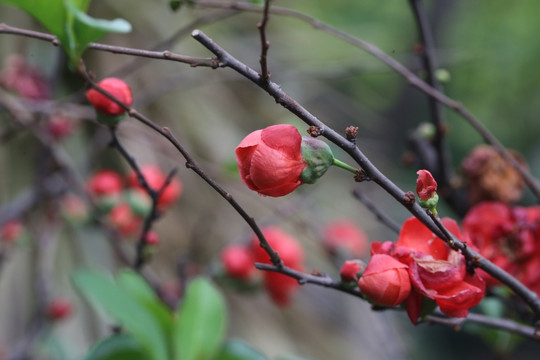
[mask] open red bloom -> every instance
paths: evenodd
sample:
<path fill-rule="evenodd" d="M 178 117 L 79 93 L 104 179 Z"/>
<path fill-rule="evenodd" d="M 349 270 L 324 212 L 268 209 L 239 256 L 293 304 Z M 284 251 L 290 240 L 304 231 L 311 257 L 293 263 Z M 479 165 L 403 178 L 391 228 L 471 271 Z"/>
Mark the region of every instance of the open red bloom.
<path fill-rule="evenodd" d="M 97 85 L 107 92 L 109 93 L 127 106 L 131 106 L 133 99 L 131 89 L 123 80 L 116 78 L 106 78 L 97 83 Z M 124 113 L 125 109 L 121 106 L 93 88 L 86 92 L 86 97 L 96 110 L 102 114 L 116 116 Z"/>
<path fill-rule="evenodd" d="M 302 157 L 301 148 L 302 137 L 296 128 L 291 125 L 282 124 L 268 127 L 262 130 L 254 131 L 241 141 L 235 151 L 236 159 L 241 179 L 248 187 L 262 195 L 277 197 L 289 194 L 302 184 L 300 177 L 306 165 Z"/>
<path fill-rule="evenodd" d="M 416 324 L 422 308 L 422 296 L 434 300 L 444 314 L 454 317 L 466 317 L 469 309 L 479 303 L 483 298 L 486 284 L 478 274 L 468 275 L 463 256 L 446 245 L 443 240 L 437 237 L 415 217 L 406 220 L 401 230 L 397 243 L 372 243 L 372 254 L 386 254 L 392 256 L 408 266 L 409 277 L 412 285 L 412 291 L 406 302 L 407 313 L 412 322 Z M 462 240 L 468 240 L 467 236 L 462 234 L 457 224 L 454 220 L 446 218 L 441 220 L 444 225 L 453 235 Z"/>
<path fill-rule="evenodd" d="M 464 218 L 463 227 L 470 237 L 473 245 L 480 253 L 495 264 L 516 277 L 527 285 L 531 284 L 530 277 L 539 272 L 534 272 L 528 262 L 533 262 L 538 257 L 540 246 L 538 239 L 540 239 L 540 207 L 536 206 L 528 207 L 512 207 L 500 202 L 482 202 L 471 209 Z M 484 272 L 479 272 L 490 286 L 500 284 L 497 280 Z"/>
<path fill-rule="evenodd" d="M 418 174 L 416 191 L 418 195 L 422 200 L 426 201 L 433 197 L 437 189 L 437 183 L 430 172 L 426 170 L 420 170 L 416 173 Z"/>
<path fill-rule="evenodd" d="M 383 254 L 374 254 L 370 260 L 362 276 L 358 282 L 359 287 L 363 294 L 367 296 L 376 303 L 380 305 L 393 306 L 400 304 L 410 295 L 411 289 L 411 283 L 407 269 L 407 265 L 402 263 L 389 255 Z"/>
<path fill-rule="evenodd" d="M 303 263 L 304 259 L 304 255 L 302 247 L 295 238 L 276 227 L 267 227 L 262 230 L 266 239 L 271 246 L 280 256 L 285 266 L 299 271 L 303 271 L 304 267 Z M 274 302 L 280 306 L 285 306 L 290 303 L 292 293 L 299 287 L 298 280 L 285 275 L 273 272 L 263 272 L 265 288 Z M 251 241 L 252 249 L 255 256 L 255 262 L 266 263 L 271 263 L 268 255 L 259 245 L 259 240 L 254 236 Z"/>

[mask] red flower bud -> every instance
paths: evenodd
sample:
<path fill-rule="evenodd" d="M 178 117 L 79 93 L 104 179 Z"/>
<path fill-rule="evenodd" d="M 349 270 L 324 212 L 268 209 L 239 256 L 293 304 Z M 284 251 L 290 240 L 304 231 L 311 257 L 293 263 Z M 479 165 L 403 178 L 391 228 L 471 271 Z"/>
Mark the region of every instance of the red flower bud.
<path fill-rule="evenodd" d="M 22 223 L 18 220 L 12 220 L 3 224 L 3 225 L 0 231 L 0 239 L 4 242 L 11 243 L 18 239 L 23 233 L 24 229 Z"/>
<path fill-rule="evenodd" d="M 296 128 L 291 125 L 275 125 L 251 133 L 239 144 L 235 151 L 236 159 L 241 179 L 251 190 L 257 191 L 261 195 L 277 197 L 289 194 L 302 184 L 300 177 L 306 165 L 302 157 L 301 149 L 302 137 Z"/>
<path fill-rule="evenodd" d="M 420 170 L 416 173 L 418 174 L 416 191 L 418 195 L 422 200 L 426 201 L 430 199 L 434 196 L 437 189 L 437 183 L 430 172 L 426 170 Z"/>
<path fill-rule="evenodd" d="M 171 181 L 163 191 L 159 197 L 157 203 L 157 205 L 160 210 L 164 210 L 170 206 L 178 199 L 182 192 L 182 185 L 179 179 L 174 176 Z M 145 164 L 140 169 L 148 185 L 155 191 L 159 191 L 164 184 L 166 183 L 167 177 L 156 164 Z M 136 172 L 132 170 L 127 176 L 127 182 L 131 187 L 145 189 L 139 184 Z"/>
<path fill-rule="evenodd" d="M 87 184 L 87 188 L 90 194 L 97 197 L 103 196 L 116 195 L 120 194 L 123 188 L 123 181 L 121 177 L 115 171 L 109 170 L 103 170 L 96 173 L 88 180 Z"/>
<path fill-rule="evenodd" d="M 49 118 L 47 125 L 47 129 L 51 136 L 57 141 L 69 135 L 73 132 L 73 124 L 72 119 L 65 116 L 60 115 L 56 115 Z"/>
<path fill-rule="evenodd" d="M 71 314 L 72 310 L 72 305 L 70 301 L 62 298 L 58 298 L 50 302 L 47 308 L 47 315 L 50 319 L 54 321 L 63 319 L 67 317 Z"/>
<path fill-rule="evenodd" d="M 347 219 L 341 219 L 328 224 L 324 230 L 323 239 L 324 245 L 331 254 L 336 254 L 342 249 L 348 252 L 347 257 L 351 256 L 355 258 L 360 258 L 367 254 L 368 246 L 368 242 L 367 237 L 360 227 L 359 227 L 353 222 Z"/>
<path fill-rule="evenodd" d="M 359 274 L 364 268 L 361 263 L 357 260 L 344 261 L 346 262 L 342 266 L 340 272 L 341 281 L 345 283 L 357 282 Z"/>
<path fill-rule="evenodd" d="M 97 111 L 105 115 L 114 116 L 123 114 L 125 112 L 124 108 L 96 90 L 92 88 L 85 93 L 88 100 L 94 107 Z M 116 98 L 127 106 L 131 106 L 133 101 L 132 93 L 130 88 L 123 80 L 116 78 L 106 78 L 96 84 L 101 88 Z"/>
<path fill-rule="evenodd" d="M 226 272 L 231 277 L 246 280 L 250 279 L 254 271 L 254 257 L 251 249 L 245 246 L 235 244 L 227 246 L 221 253 L 221 262 L 222 262 Z"/>
<path fill-rule="evenodd" d="M 363 293 L 377 304 L 387 306 L 394 306 L 403 302 L 409 295 L 411 291 L 411 284 L 408 271 L 408 266 L 388 255 L 382 254 L 375 254 L 372 257 L 358 283 L 360 289 Z"/>
<path fill-rule="evenodd" d="M 302 247 L 297 240 L 277 227 L 268 227 L 262 230 L 267 241 L 280 256 L 285 266 L 287 266 L 299 271 L 303 271 L 303 260 L 304 256 Z M 289 304 L 291 299 L 291 293 L 297 289 L 299 285 L 296 279 L 278 273 L 270 272 L 264 272 L 264 285 L 272 299 L 277 305 L 284 306 Z M 267 263 L 271 263 L 268 255 L 259 245 L 258 239 L 254 237 L 251 242 L 253 252 L 255 256 L 255 262 Z"/>
<path fill-rule="evenodd" d="M 108 218 L 110 223 L 119 231 L 121 235 L 128 236 L 133 234 L 139 228 L 143 221 L 133 213 L 130 206 L 126 203 L 122 202 L 114 206 L 109 214 Z"/>
<path fill-rule="evenodd" d="M 146 244 L 151 246 L 155 246 L 159 245 L 160 239 L 158 234 L 154 231 L 150 230 L 146 235 L 145 242 Z"/>

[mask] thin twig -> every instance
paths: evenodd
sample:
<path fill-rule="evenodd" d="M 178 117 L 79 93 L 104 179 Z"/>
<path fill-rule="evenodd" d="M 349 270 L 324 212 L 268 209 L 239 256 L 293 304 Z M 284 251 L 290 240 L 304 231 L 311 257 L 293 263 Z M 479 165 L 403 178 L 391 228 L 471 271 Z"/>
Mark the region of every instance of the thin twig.
<path fill-rule="evenodd" d="M 276 7 L 272 7 L 269 11 L 273 14 L 296 18 L 309 24 L 316 29 L 321 30 L 345 41 L 354 46 L 358 47 L 371 54 L 402 76 L 411 85 L 417 88 L 447 107 L 453 110 L 466 120 L 481 136 L 485 142 L 493 146 L 499 154 L 511 164 L 520 174 L 540 203 L 540 185 L 537 181 L 524 166 L 517 161 L 491 132 L 481 124 L 479 120 L 467 109 L 459 102 L 450 98 L 425 82 L 399 62 L 374 45 L 337 29 L 301 12 L 286 8 Z M 219 8 L 225 8 L 253 12 L 263 12 L 263 7 L 244 2 L 239 2 L 235 1 L 231 2 L 210 0 L 189 0 L 195 4 L 201 6 Z"/>
<path fill-rule="evenodd" d="M 405 78 L 412 86 L 416 87 L 446 106 L 453 110 L 470 123 L 473 128 L 481 135 L 485 142 L 492 145 L 496 151 L 514 167 L 520 174 L 537 199 L 540 201 L 540 185 L 527 169 L 512 156 L 493 134 L 488 131 L 462 104 L 448 97 L 422 80 L 396 60 L 374 45 L 334 28 L 298 11 L 289 9 L 272 7 L 269 11 L 274 14 L 294 17 L 310 24 L 316 29 L 320 29 L 368 52 L 376 57 Z M 193 58 L 173 53 L 169 51 L 157 52 L 94 43 L 90 43 L 87 48 L 115 53 L 181 62 L 189 64 L 194 67 L 203 66 L 214 68 L 221 66 L 216 59 Z M 53 35 L 12 27 L 0 22 L 0 34 L 4 33 L 25 36 L 51 42 L 55 46 L 59 45 L 58 39 Z M 237 10 L 260 12 L 264 10 L 261 7 L 247 3 L 234 2 L 230 3 L 220 1 L 216 2 L 205 0 L 190 0 L 198 5 L 232 9 Z"/>
<path fill-rule="evenodd" d="M 279 267 L 284 265 L 278 253 L 274 251 L 264 236 L 261 230 L 255 221 L 241 206 L 233 197 L 233 196 L 206 174 L 189 153 L 176 138 L 167 127 L 161 127 L 145 116 L 138 112 L 134 109 L 126 105 L 99 86 L 90 78 L 83 63 L 81 61 L 79 71 L 90 86 L 126 110 L 130 117 L 133 117 L 163 136 L 179 151 L 186 161 L 185 166 L 192 170 L 224 198 L 230 204 L 252 229 L 257 237 L 260 245 L 268 254 L 272 263 Z"/>
<path fill-rule="evenodd" d="M 431 217 L 416 203 L 410 204 L 404 191 L 391 181 L 362 153 L 360 149 L 324 123 L 304 108 L 281 89 L 279 85 L 270 81 L 261 84 L 257 72 L 235 58 L 218 45 L 201 31 L 195 30 L 191 35 L 199 42 L 218 57 L 224 67 L 229 67 L 257 85 L 274 98 L 276 102 L 290 111 L 307 124 L 319 128 L 321 134 L 349 154 L 365 172 L 369 178 L 380 186 L 405 207 L 435 234 L 450 244 L 453 249 L 461 251 L 467 259 L 473 261 L 474 265 L 484 270 L 514 290 L 531 308 L 536 314 L 540 316 L 540 302 L 537 294 L 530 290 L 515 278 L 480 255 L 451 234 L 450 238 L 442 231 Z"/>
<path fill-rule="evenodd" d="M 400 233 L 401 228 L 399 224 L 398 224 L 391 218 L 386 214 L 381 211 L 374 203 L 357 188 L 356 187 L 353 191 L 354 197 L 364 204 L 365 207 L 374 214 L 378 221 L 379 221 L 386 226 L 391 230 L 398 234 Z"/>
<path fill-rule="evenodd" d="M 438 311 L 426 316 L 425 322 L 441 324 L 451 327 L 456 330 L 460 330 L 462 326 L 468 323 L 473 323 L 496 329 L 514 333 L 536 340 L 540 340 L 540 329 L 518 323 L 512 320 L 499 318 L 492 318 L 479 314 L 471 313 L 465 318 L 449 318 L 440 312 Z"/>
<path fill-rule="evenodd" d="M 259 30 L 261 45 L 260 63 L 261 67 L 261 79 L 264 81 L 268 81 L 270 75 L 267 66 L 267 55 L 270 44 L 266 37 L 266 30 L 267 24 L 269 20 L 269 16 L 270 0 L 265 0 L 264 5 L 262 19 L 257 25 L 257 27 Z"/>
<path fill-rule="evenodd" d="M 435 46 L 432 32 L 428 20 L 425 8 L 422 0 L 409 0 L 410 5 L 414 15 L 421 43 L 421 49 L 419 51 L 426 74 L 427 83 L 437 90 L 442 92 L 440 84 L 436 77 L 435 70 L 436 72 Z M 444 121 L 442 105 L 434 97 L 428 97 L 429 104 L 432 120 L 436 130 L 434 141 L 434 145 L 438 158 L 436 163 L 439 168 L 434 168 L 434 174 L 441 188 L 449 186 L 452 175 L 451 173 L 448 149 L 446 148 L 444 134 Z M 442 193 L 450 193 L 442 191 Z"/>

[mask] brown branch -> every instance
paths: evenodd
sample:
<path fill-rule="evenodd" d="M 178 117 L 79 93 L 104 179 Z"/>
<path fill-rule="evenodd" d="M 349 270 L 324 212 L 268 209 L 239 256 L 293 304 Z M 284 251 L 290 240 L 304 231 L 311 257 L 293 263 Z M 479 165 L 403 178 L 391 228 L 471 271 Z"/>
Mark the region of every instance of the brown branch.
<path fill-rule="evenodd" d="M 471 313 L 465 318 L 449 318 L 447 317 L 439 311 L 435 311 L 432 315 L 427 315 L 424 322 L 442 324 L 450 327 L 456 330 L 460 330 L 462 326 L 468 323 L 473 323 L 496 329 L 518 334 L 535 340 L 540 340 L 540 329 L 518 323 L 512 320 L 499 318 L 493 318 L 478 314 Z"/>
<path fill-rule="evenodd" d="M 230 68 L 254 83 L 268 93 L 277 102 L 307 124 L 319 128 L 321 134 L 349 154 L 365 172 L 367 176 L 381 187 L 407 209 L 435 234 L 448 243 L 455 250 L 461 251 L 467 259 L 472 261 L 476 266 L 484 270 L 508 286 L 525 301 L 536 314 L 540 316 L 540 302 L 537 294 L 530 290 L 515 278 L 486 259 L 451 234 L 443 232 L 436 223 L 436 219 L 432 219 L 417 203 L 411 204 L 404 191 L 391 181 L 362 153 L 360 149 L 309 112 L 282 90 L 280 86 L 273 82 L 261 83 L 257 72 L 235 58 L 223 49 L 201 31 L 195 30 L 191 35 L 215 55 L 216 55 L 224 67 Z"/>
<path fill-rule="evenodd" d="M 255 221 L 227 191 L 205 173 L 195 160 L 176 138 L 167 127 L 161 127 L 145 116 L 125 104 L 97 85 L 88 74 L 83 62 L 80 62 L 79 71 L 88 84 L 109 99 L 113 101 L 126 110 L 129 116 L 135 118 L 167 139 L 180 153 L 186 161 L 185 166 L 192 170 L 208 184 L 230 204 L 252 229 L 258 238 L 260 246 L 267 252 L 273 264 L 279 267 L 284 265 L 278 253 L 274 251 L 264 236 L 261 230 Z"/>
<path fill-rule="evenodd" d="M 267 55 L 270 44 L 266 37 L 266 30 L 267 24 L 269 20 L 269 16 L 270 0 L 265 0 L 264 3 L 263 13 L 262 20 L 256 25 L 259 30 L 261 45 L 260 63 L 261 67 L 261 79 L 264 81 L 268 81 L 270 75 L 267 66 Z"/>
<path fill-rule="evenodd" d="M 540 203 L 540 185 L 537 181 L 524 166 L 517 161 L 491 132 L 481 124 L 479 120 L 467 109 L 460 103 L 450 98 L 425 82 L 399 62 L 384 52 L 375 45 L 341 31 L 299 11 L 286 8 L 272 7 L 269 11 L 273 14 L 296 18 L 309 24 L 316 29 L 321 30 L 345 41 L 354 46 L 358 47 L 371 54 L 403 77 L 411 85 L 417 88 L 447 107 L 456 112 L 470 124 L 481 136 L 485 142 L 493 146 L 499 154 L 511 164 L 520 174 Z M 263 11 L 263 7 L 243 2 L 232 2 L 209 0 L 189 0 L 195 4 L 201 6 L 219 8 L 225 8 L 253 12 L 259 12 Z"/>
<path fill-rule="evenodd" d="M 440 84 L 435 75 L 436 68 L 435 49 L 435 45 L 432 32 L 427 17 L 426 11 L 422 0 L 409 0 L 410 5 L 414 15 L 421 43 L 421 50 L 419 51 L 426 74 L 426 82 L 435 89 L 442 92 Z M 444 134 L 444 119 L 442 111 L 442 105 L 433 97 L 428 97 L 431 118 L 436 130 L 433 144 L 436 150 L 437 156 L 436 168 L 433 168 L 433 172 L 441 188 L 449 187 L 452 176 L 450 165 L 448 150 L 445 145 Z"/>
<path fill-rule="evenodd" d="M 374 203 L 357 188 L 353 189 L 353 196 L 362 203 L 363 203 L 366 208 L 374 214 L 377 220 L 383 224 L 396 233 L 399 234 L 402 227 L 398 224 L 391 218 L 386 214 L 381 211 Z"/>

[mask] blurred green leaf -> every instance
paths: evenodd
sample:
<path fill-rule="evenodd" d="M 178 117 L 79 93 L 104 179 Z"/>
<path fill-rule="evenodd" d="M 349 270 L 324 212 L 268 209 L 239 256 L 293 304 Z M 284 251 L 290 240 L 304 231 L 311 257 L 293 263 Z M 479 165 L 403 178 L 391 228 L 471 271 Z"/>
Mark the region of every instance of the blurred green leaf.
<path fill-rule="evenodd" d="M 172 330 L 173 320 L 172 312 L 162 303 L 153 290 L 143 278 L 133 270 L 121 270 L 116 276 L 116 281 L 121 288 L 131 295 L 131 297 L 144 306 L 151 312 L 156 320 L 158 320 L 165 334 L 170 334 Z"/>
<path fill-rule="evenodd" d="M 148 356 L 143 351 L 139 343 L 129 334 L 118 334 L 104 339 L 100 341 L 92 347 L 84 359 L 85 360 L 124 360 L 128 359 L 149 360 Z"/>
<path fill-rule="evenodd" d="M 244 341 L 240 340 L 228 340 L 224 345 L 219 353 L 216 357 L 217 360 L 267 360 L 268 358 L 263 354 Z"/>
<path fill-rule="evenodd" d="M 164 333 L 157 320 L 149 310 L 138 302 L 126 291 L 118 286 L 113 279 L 101 272 L 88 270 L 78 270 L 71 276 L 76 286 L 90 303 L 96 307 L 102 309 L 119 322 L 122 327 L 133 335 L 140 343 L 152 360 L 168 360 L 166 338 Z"/>
<path fill-rule="evenodd" d="M 23 10 L 32 16 L 41 23 L 44 27 L 58 38 L 62 47 L 70 59 L 72 65 L 76 65 L 88 43 L 98 40 L 108 32 L 126 33 L 131 31 L 131 25 L 126 21 L 122 19 L 116 19 L 111 21 L 92 18 L 85 13 L 88 7 L 90 0 L 0 0 L 0 3 L 6 3 L 17 7 Z"/>
<path fill-rule="evenodd" d="M 180 310 L 179 315 L 175 324 L 174 339 L 175 353 L 178 360 L 206 360 L 213 359 L 222 343 L 226 326 L 226 311 L 224 299 L 221 294 L 208 279 L 200 277 L 193 280 L 188 284 L 185 295 L 184 301 Z"/>

